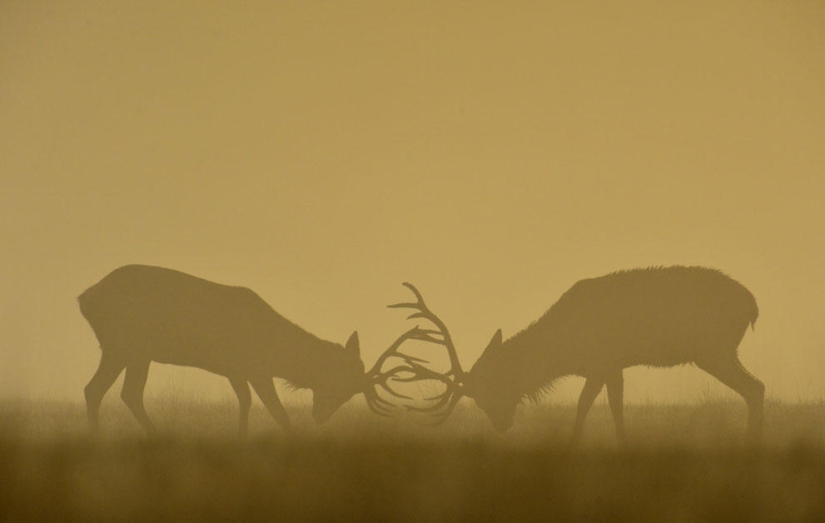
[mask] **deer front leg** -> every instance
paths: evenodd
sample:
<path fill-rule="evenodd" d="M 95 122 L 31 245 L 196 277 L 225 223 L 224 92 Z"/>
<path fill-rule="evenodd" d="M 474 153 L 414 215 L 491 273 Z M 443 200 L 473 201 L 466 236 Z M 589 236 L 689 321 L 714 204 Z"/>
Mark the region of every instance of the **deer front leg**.
<path fill-rule="evenodd" d="M 251 405 L 251 395 L 247 381 L 236 377 L 231 377 L 229 380 L 237 396 L 239 403 L 239 438 L 243 439 L 247 436 L 248 428 L 249 413 Z"/>
<path fill-rule="evenodd" d="M 145 430 L 147 434 L 156 434 L 156 429 L 147 414 L 144 406 L 143 395 L 150 364 L 150 360 L 143 360 L 129 363 L 126 368 L 126 372 L 121 394 L 122 399 Z"/>
<path fill-rule="evenodd" d="M 112 353 L 102 349 L 102 354 L 98 369 L 84 390 L 84 394 L 87 407 L 87 415 L 90 432 L 94 434 L 99 431 L 99 411 L 102 400 L 105 394 L 115 381 L 126 365 Z"/>
<path fill-rule="evenodd" d="M 600 376 L 597 377 L 591 376 L 586 378 L 586 381 L 579 398 L 577 408 L 577 414 L 572 436 L 571 444 L 576 445 L 580 439 L 583 428 L 584 421 L 594 401 L 604 386 L 605 382 L 604 378 Z"/>
<path fill-rule="evenodd" d="M 249 382 L 252 386 L 264 405 L 276 421 L 283 429 L 288 436 L 293 434 L 290 421 L 286 411 L 278 397 L 271 377 L 267 378 L 258 378 L 250 379 Z"/>
<path fill-rule="evenodd" d="M 623 373 L 622 368 L 607 374 L 606 379 L 606 384 L 608 399 L 614 422 L 616 435 L 619 445 L 625 446 L 625 431 L 623 413 Z"/>

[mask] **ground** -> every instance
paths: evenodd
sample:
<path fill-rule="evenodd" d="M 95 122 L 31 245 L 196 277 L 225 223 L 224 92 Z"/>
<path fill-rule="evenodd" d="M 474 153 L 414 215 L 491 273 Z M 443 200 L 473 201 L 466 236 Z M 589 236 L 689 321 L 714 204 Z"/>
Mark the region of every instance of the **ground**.
<path fill-rule="evenodd" d="M 421 427 L 414 418 L 376 418 L 357 400 L 343 407 L 328 423 L 319 427 L 312 422 L 306 406 L 290 407 L 298 435 L 287 439 L 259 405 L 253 409 L 250 437 L 246 442 L 235 439 L 237 406 L 233 402 L 169 396 L 147 399 L 147 407 L 163 432 L 148 439 L 116 398 L 103 403 L 101 435 L 87 436 L 83 404 L 53 401 L 7 400 L 0 402 L 0 521 L 207 521 L 230 520 L 472 521 L 495 520 L 522 521 L 813 521 L 825 519 L 825 403 L 767 403 L 765 443 L 755 447 L 744 444 L 745 406 L 737 402 L 719 401 L 690 405 L 629 405 L 626 410 L 629 446 L 617 449 L 607 406 L 597 403 L 587 421 L 585 440 L 575 449 L 566 445 L 575 410 L 568 405 L 528 405 L 520 409 L 514 429 L 500 437 L 471 402 L 462 403 L 445 426 Z"/>

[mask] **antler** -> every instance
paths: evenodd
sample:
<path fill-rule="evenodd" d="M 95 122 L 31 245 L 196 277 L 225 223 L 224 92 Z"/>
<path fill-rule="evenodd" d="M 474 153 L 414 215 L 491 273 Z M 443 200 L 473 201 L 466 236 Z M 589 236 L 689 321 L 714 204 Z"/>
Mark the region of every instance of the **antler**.
<path fill-rule="evenodd" d="M 462 396 L 461 385 L 465 374 L 460 365 L 452 339 L 445 325 L 426 305 L 421 294 L 414 285 L 406 282 L 403 285 L 410 289 L 416 297 L 416 302 L 408 302 L 389 305 L 388 308 L 406 308 L 415 310 L 407 319 L 421 318 L 430 321 L 438 330 L 421 328 L 417 325 L 400 336 L 379 358 L 368 374 L 372 387 L 368 388 L 366 395 L 368 405 L 373 412 L 386 415 L 392 403 L 379 396 L 377 391 L 379 387 L 395 397 L 403 399 L 412 399 L 393 390 L 388 380 L 405 383 L 429 380 L 439 381 L 446 386 L 444 393 L 425 399 L 436 403 L 426 407 L 406 406 L 410 410 L 435 414 L 437 419 L 436 424 L 445 421 Z M 428 361 L 399 352 L 399 347 L 406 341 L 410 339 L 443 345 L 447 350 L 451 367 L 449 371 L 441 373 L 423 366 Z M 400 358 L 404 363 L 383 372 L 381 370 L 386 361 L 393 357 Z"/>
<path fill-rule="evenodd" d="M 398 375 L 404 372 L 412 372 L 416 363 L 425 361 L 397 351 L 403 343 L 410 339 L 420 339 L 420 332 L 424 330 L 416 326 L 406 332 L 393 343 L 379 358 L 367 374 L 368 386 L 365 391 L 368 407 L 377 414 L 387 415 L 392 404 L 378 394 L 378 387 L 393 396 L 402 399 L 413 400 L 408 396 L 403 395 L 390 388 L 389 379 L 399 380 Z M 383 365 L 392 357 L 400 358 L 404 363 L 395 366 L 382 372 Z"/>
<path fill-rule="evenodd" d="M 452 339 L 446 326 L 426 305 L 421 294 L 415 286 L 405 281 L 403 285 L 410 289 L 414 294 L 416 298 L 416 303 L 400 303 L 389 305 L 388 308 L 407 308 L 417 310 L 406 319 L 421 318 L 428 320 L 435 325 L 438 330 L 421 330 L 428 335 L 422 340 L 443 345 L 446 349 L 450 360 L 451 368 L 449 373 L 455 377 L 457 381 L 462 381 L 464 376 Z"/>

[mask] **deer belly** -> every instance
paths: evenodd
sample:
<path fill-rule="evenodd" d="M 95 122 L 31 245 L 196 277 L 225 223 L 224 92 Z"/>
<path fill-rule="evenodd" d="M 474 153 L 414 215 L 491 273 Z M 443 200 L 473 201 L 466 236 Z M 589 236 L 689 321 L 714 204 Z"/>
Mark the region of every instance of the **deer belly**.
<path fill-rule="evenodd" d="M 236 347 L 220 344 L 189 344 L 183 343 L 178 345 L 166 344 L 156 344 L 149 352 L 150 360 L 161 363 L 200 368 L 221 375 L 239 374 L 248 366 L 249 359 L 240 354 Z"/>
<path fill-rule="evenodd" d="M 692 362 L 696 345 L 694 337 L 682 336 L 646 336 L 638 334 L 634 336 L 622 337 L 605 340 L 589 349 L 590 359 L 603 365 L 610 366 L 629 367 L 639 365 L 644 365 L 660 367 L 668 367 Z"/>

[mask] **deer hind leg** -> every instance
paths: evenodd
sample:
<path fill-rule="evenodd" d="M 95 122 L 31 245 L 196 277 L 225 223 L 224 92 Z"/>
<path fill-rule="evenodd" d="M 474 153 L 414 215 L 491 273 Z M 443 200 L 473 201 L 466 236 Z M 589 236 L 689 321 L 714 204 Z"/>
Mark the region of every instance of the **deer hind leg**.
<path fill-rule="evenodd" d="M 605 379 L 601 376 L 596 377 L 588 376 L 579 398 L 577 408 L 577 413 L 572 436 L 572 443 L 577 444 L 580 439 L 585 419 L 594 401 L 605 385 Z"/>
<path fill-rule="evenodd" d="M 625 445 L 625 432 L 623 412 L 623 373 L 622 368 L 607 374 L 606 379 L 606 384 L 608 399 L 614 422 L 617 440 L 620 445 Z"/>
<path fill-rule="evenodd" d="M 238 433 L 240 438 L 246 438 L 248 431 L 248 427 L 249 413 L 251 405 L 251 394 L 247 381 L 236 377 L 231 377 L 229 380 L 238 398 L 239 404 L 239 431 Z"/>
<path fill-rule="evenodd" d="M 145 385 L 147 380 L 150 360 L 142 360 L 144 361 L 130 362 L 126 367 L 126 372 L 123 386 L 121 396 L 124 402 L 148 434 L 152 434 L 156 432 L 155 428 L 153 424 L 146 413 L 143 401 L 143 396 Z"/>
<path fill-rule="evenodd" d="M 761 438 L 763 418 L 765 387 L 763 383 L 748 372 L 735 355 L 717 359 L 704 358 L 700 361 L 696 361 L 697 365 L 743 397 L 747 403 L 749 411 L 748 420 L 748 436 L 751 441 L 757 441 Z"/>
<path fill-rule="evenodd" d="M 125 366 L 125 365 L 115 353 L 103 351 L 99 365 L 97 370 L 92 378 L 85 388 L 84 393 L 87 409 L 87 415 L 90 432 L 95 433 L 99 431 L 99 413 L 100 405 L 105 394 L 120 374 Z"/>
<path fill-rule="evenodd" d="M 292 434 L 291 424 L 287 413 L 279 399 L 273 383 L 272 378 L 258 378 L 248 381 L 252 386 L 264 405 L 276 421 L 283 429 L 288 436 Z"/>

